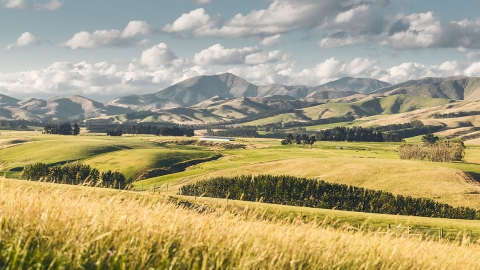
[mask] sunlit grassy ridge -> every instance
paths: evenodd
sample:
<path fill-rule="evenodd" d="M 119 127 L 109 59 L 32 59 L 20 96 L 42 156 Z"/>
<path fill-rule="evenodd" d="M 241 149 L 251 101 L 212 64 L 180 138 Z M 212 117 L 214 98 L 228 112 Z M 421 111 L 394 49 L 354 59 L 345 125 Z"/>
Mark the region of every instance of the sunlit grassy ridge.
<path fill-rule="evenodd" d="M 44 184 L 2 180 L 0 184 L 0 213 L 1 221 L 0 264 L 10 269 L 45 268 L 145 269 L 151 267 L 159 269 L 315 269 L 476 269 L 480 266 L 477 258 L 480 254 L 480 246 L 466 243 L 451 243 L 432 241 L 423 241 L 413 238 L 396 238 L 389 235 L 371 233 L 356 233 L 343 230 L 336 230 L 316 222 L 265 221 L 247 212 L 235 215 L 221 209 L 211 213 L 179 208 L 156 197 L 145 196 L 84 188 L 66 188 Z"/>
<path fill-rule="evenodd" d="M 173 164 L 192 159 L 203 158 L 214 155 L 214 151 L 207 151 L 171 149 L 134 149 L 130 150 L 123 150 L 109 153 L 91 158 L 83 162 L 101 171 L 111 170 L 113 168 L 123 173 L 126 178 L 136 179 L 138 176 L 152 168 L 159 168 L 171 166 Z"/>

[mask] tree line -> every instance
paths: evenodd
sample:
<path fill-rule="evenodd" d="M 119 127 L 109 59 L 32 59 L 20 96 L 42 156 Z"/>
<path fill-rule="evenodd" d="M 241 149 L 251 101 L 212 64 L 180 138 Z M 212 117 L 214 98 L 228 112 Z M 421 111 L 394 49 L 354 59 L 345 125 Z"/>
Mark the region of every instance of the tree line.
<path fill-rule="evenodd" d="M 281 176 L 263 175 L 253 176 L 247 175 L 232 177 L 218 177 L 182 186 L 179 191 L 180 195 L 201 196 L 219 198 L 228 198 L 236 200 L 253 201 L 261 201 L 267 203 L 342 210 L 360 212 L 392 214 L 459 219 L 475 219 L 477 210 L 466 207 L 453 207 L 447 204 L 439 203 L 427 198 L 414 198 L 409 196 L 395 195 L 389 192 L 367 189 L 341 184 L 329 183 L 313 179 L 299 178 L 285 175 Z"/>
<path fill-rule="evenodd" d="M 355 120 L 355 117 L 350 115 L 346 115 L 348 116 L 332 117 L 322 119 L 306 121 L 302 122 L 292 122 L 284 123 L 283 126 L 284 128 L 299 127 L 317 125 L 345 122 L 350 122 Z"/>
<path fill-rule="evenodd" d="M 371 127 L 371 129 L 375 130 L 376 131 L 386 132 L 391 131 L 396 131 L 406 129 L 417 128 L 421 128 L 425 126 L 423 122 L 419 120 L 413 120 L 413 121 L 405 123 L 399 124 L 390 124 L 388 125 Z"/>
<path fill-rule="evenodd" d="M 33 121 L 21 120 L 0 120 L 0 129 L 3 130 L 27 130 L 29 129 L 28 126 L 42 126 L 42 123 Z"/>
<path fill-rule="evenodd" d="M 323 141 L 345 141 L 368 142 L 400 142 L 405 138 L 412 137 L 438 131 L 444 127 L 438 126 L 419 126 L 395 130 L 388 130 L 396 127 L 391 125 L 388 127 L 365 128 L 360 126 L 354 127 L 334 127 L 336 128 L 322 130 L 317 133 L 318 140 Z M 402 125 L 398 125 L 397 127 L 402 127 Z"/>
<path fill-rule="evenodd" d="M 100 171 L 85 164 L 77 162 L 51 166 L 47 164 L 39 162 L 25 166 L 21 173 L 21 178 L 26 180 L 51 182 L 55 183 L 77 185 L 84 184 L 90 186 L 97 186 L 113 188 L 119 188 L 124 189 L 128 187 L 130 183 L 122 173 L 110 170 L 105 172 L 100 173 Z"/>
<path fill-rule="evenodd" d="M 64 122 L 66 123 L 61 123 L 47 124 L 44 128 L 44 130 L 46 134 L 67 135 L 78 135 L 80 132 L 80 128 L 78 124 L 76 123 L 72 124 L 68 122 Z"/>
<path fill-rule="evenodd" d="M 443 114 L 436 113 L 431 115 L 431 117 L 436 118 L 456 118 L 460 117 L 471 116 L 480 115 L 480 111 L 472 111 L 466 112 L 460 111 L 462 112 L 454 112 Z"/>
<path fill-rule="evenodd" d="M 185 136 L 190 137 L 194 136 L 194 130 L 187 126 L 177 126 L 155 125 L 145 125 L 139 124 L 137 125 L 118 125 L 114 128 L 106 131 L 107 135 L 112 136 L 120 136 L 124 134 L 135 134 L 133 135 L 142 134 L 147 134 L 159 136 Z"/>
<path fill-rule="evenodd" d="M 382 132 L 369 129 L 358 126 L 359 127 L 354 127 L 350 128 L 346 127 L 337 127 L 330 129 L 322 130 L 317 133 L 317 137 L 319 141 L 346 141 L 369 142 L 385 142 L 384 137 Z"/>

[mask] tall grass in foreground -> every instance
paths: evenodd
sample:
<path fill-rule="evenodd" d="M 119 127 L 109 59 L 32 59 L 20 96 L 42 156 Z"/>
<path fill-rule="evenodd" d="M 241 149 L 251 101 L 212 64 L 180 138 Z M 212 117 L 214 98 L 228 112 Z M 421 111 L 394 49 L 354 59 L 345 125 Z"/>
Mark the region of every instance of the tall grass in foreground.
<path fill-rule="evenodd" d="M 336 269 L 479 269 L 480 247 L 475 244 L 446 243 L 408 238 L 400 238 L 372 233 L 358 233 L 332 229 L 321 224 L 311 223 L 260 220 L 252 215 L 233 215 L 225 211 L 201 214 L 194 210 L 183 209 L 153 197 L 101 191 L 90 188 L 67 188 L 45 184 L 0 180 L 0 268 L 18 269 L 36 268 L 99 269 L 146 269 L 150 267 L 165 269 Z"/>

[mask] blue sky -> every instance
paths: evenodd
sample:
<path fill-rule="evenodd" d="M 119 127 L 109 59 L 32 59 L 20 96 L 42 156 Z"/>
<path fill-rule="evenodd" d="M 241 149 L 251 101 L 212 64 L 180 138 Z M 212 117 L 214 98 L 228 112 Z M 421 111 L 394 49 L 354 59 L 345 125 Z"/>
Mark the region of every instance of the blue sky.
<path fill-rule="evenodd" d="M 231 72 L 259 85 L 275 83 L 295 85 L 319 85 L 345 76 L 374 78 L 393 83 L 429 76 L 445 77 L 458 75 L 480 76 L 480 2 L 471 0 L 454 1 L 449 0 L 284 0 L 99 0 L 0 0 L 0 93 L 18 98 L 81 95 L 103 101 L 122 95 L 152 93 L 179 81 L 195 76 Z"/>

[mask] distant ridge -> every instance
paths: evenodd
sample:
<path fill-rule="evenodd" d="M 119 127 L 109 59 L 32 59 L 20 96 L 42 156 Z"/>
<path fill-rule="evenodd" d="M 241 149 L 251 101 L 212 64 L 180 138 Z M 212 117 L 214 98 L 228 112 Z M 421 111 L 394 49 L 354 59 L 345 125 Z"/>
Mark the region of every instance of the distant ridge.
<path fill-rule="evenodd" d="M 380 88 L 389 86 L 390 84 L 378 80 L 363 78 L 359 79 L 350 77 L 337 80 L 324 85 L 315 87 L 303 86 L 289 86 L 276 84 L 272 85 L 257 86 L 231 73 L 225 73 L 217 75 L 201 76 L 194 77 L 178 83 L 152 94 L 135 96 L 135 102 L 131 102 L 132 96 L 121 97 L 107 103 L 116 106 L 134 109 L 138 108 L 159 109 L 168 108 L 167 104 L 171 106 L 188 107 L 206 101 L 213 97 L 226 98 L 253 97 L 282 96 L 289 96 L 295 98 L 305 98 L 313 93 L 325 91 L 334 92 L 345 92 L 342 94 L 330 94 L 331 96 L 342 97 L 358 93 L 368 93 Z M 319 96 L 328 96 L 319 94 Z"/>
<path fill-rule="evenodd" d="M 276 84 L 259 86 L 251 83 L 231 73 L 225 73 L 217 75 L 199 76 L 188 79 L 151 94 L 122 96 L 104 103 L 76 95 L 68 97 L 57 97 L 46 99 L 31 98 L 22 100 L 0 94 L 0 119 L 18 119 L 52 121 L 78 121 L 92 118 L 107 117 L 141 111 L 152 111 L 156 116 L 144 121 L 173 121 L 179 123 L 205 123 L 211 121 L 226 121 L 233 118 L 242 118 L 253 114 L 276 110 L 292 109 L 301 110 L 310 106 L 327 103 L 346 103 L 400 95 L 427 98 L 439 98 L 449 100 L 473 100 L 480 99 L 480 78 L 459 76 L 444 78 L 436 78 L 430 77 L 417 80 L 411 80 L 394 85 L 374 79 L 345 77 L 316 87 L 302 85 L 292 86 Z M 402 103 L 413 99 L 395 99 L 398 106 L 407 110 L 415 110 L 415 106 L 402 107 Z M 374 102 L 369 102 L 363 110 L 349 111 L 352 113 L 366 111 L 381 111 L 366 107 Z M 301 115 L 293 116 L 287 116 L 297 118 Z M 319 116 L 312 115 L 312 119 Z"/>

